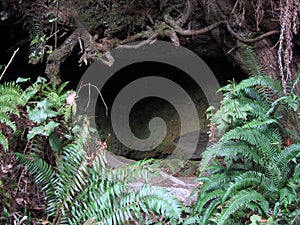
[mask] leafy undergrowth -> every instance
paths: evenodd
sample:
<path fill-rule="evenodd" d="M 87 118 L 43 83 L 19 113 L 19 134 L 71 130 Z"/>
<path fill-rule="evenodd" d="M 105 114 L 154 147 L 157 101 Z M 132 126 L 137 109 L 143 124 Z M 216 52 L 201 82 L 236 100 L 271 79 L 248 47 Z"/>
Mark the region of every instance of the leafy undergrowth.
<path fill-rule="evenodd" d="M 193 220 L 200 224 L 274 224 L 300 224 L 300 211 L 299 207 L 300 201 L 300 165 L 299 106 L 300 102 L 299 97 L 294 94 L 284 95 L 280 83 L 265 76 L 256 76 L 245 80 L 238 84 L 232 83 L 222 88 L 224 95 L 220 109 L 211 114 L 211 122 L 224 134 L 219 141 L 204 152 L 199 171 L 203 174 L 198 180 L 203 182 L 194 211 Z"/>
<path fill-rule="evenodd" d="M 0 85 L 0 125 L 1 129 L 0 138 L 0 160 L 1 168 L 0 172 L 1 200 L 1 224 L 8 224 L 21 223 L 27 221 L 35 221 L 35 218 L 46 218 L 45 210 L 46 202 L 44 199 L 44 193 L 40 191 L 41 187 L 36 184 L 28 173 L 27 169 L 19 164 L 16 160 L 15 153 L 21 153 L 25 155 L 33 153 L 44 159 L 45 161 L 54 166 L 59 152 L 61 143 L 69 141 L 65 138 L 59 139 L 66 128 L 58 124 L 66 124 L 65 121 L 69 118 L 71 110 L 71 106 L 64 103 L 68 93 L 63 90 L 67 83 L 62 84 L 61 86 L 49 85 L 44 78 L 39 78 L 32 85 L 30 79 L 19 78 L 16 82 L 5 83 Z M 20 85 L 28 87 L 23 89 Z"/>

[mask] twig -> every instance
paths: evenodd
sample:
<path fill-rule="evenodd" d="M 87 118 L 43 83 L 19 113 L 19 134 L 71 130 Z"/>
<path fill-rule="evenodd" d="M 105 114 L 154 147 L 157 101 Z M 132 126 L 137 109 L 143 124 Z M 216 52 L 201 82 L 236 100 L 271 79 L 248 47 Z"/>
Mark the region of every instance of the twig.
<path fill-rule="evenodd" d="M 1 80 L 8 68 L 12 61 L 19 49 L 18 47 L 14 52 L 7 65 L 4 66 L 4 69 L 2 73 L 1 72 L 0 80 L 1 82 Z"/>
<path fill-rule="evenodd" d="M 108 116 L 108 107 L 101 93 L 101 92 L 97 86 L 89 83 L 85 84 L 81 84 L 79 90 L 78 89 L 76 98 L 80 97 L 79 96 L 79 94 L 82 88 L 86 86 L 88 86 L 89 90 L 89 97 L 88 102 L 85 108 L 85 111 L 87 111 L 88 106 L 89 108 L 90 100 L 90 88 L 93 87 L 96 89 L 99 94 L 101 99 L 106 111 L 106 116 Z"/>
<path fill-rule="evenodd" d="M 56 9 L 56 19 L 54 27 L 55 26 L 54 30 L 55 29 L 54 36 L 55 42 L 54 40 L 55 44 L 54 42 L 54 48 L 57 49 L 58 45 L 58 39 L 57 34 L 58 28 L 58 24 L 59 8 L 59 0 L 57 0 Z"/>
<path fill-rule="evenodd" d="M 134 45 L 130 45 L 126 44 L 124 45 L 120 45 L 116 48 L 123 49 L 137 49 L 143 46 L 148 44 L 152 44 L 155 39 L 157 38 L 158 34 L 157 33 L 153 34 L 149 39 L 143 41 L 138 44 Z"/>
<path fill-rule="evenodd" d="M 223 20 L 218 22 L 217 22 L 206 27 L 201 29 L 195 30 L 188 30 L 178 29 L 178 28 L 174 30 L 177 32 L 177 33 L 183 36 L 200 35 L 208 32 L 214 29 L 215 29 L 221 25 L 227 24 L 229 22 L 225 20 Z"/>
<path fill-rule="evenodd" d="M 56 30 L 55 32 L 48 37 L 46 38 L 46 42 L 55 35 L 57 35 L 60 31 L 61 30 Z"/>
<path fill-rule="evenodd" d="M 89 106 L 90 102 L 90 94 L 91 88 L 91 84 L 89 83 L 88 85 L 89 95 L 87 104 L 85 108 L 85 112 L 86 112 Z"/>
<path fill-rule="evenodd" d="M 78 41 L 80 49 L 79 55 L 80 53 L 81 55 L 84 51 L 82 41 L 80 36 L 78 37 Z"/>

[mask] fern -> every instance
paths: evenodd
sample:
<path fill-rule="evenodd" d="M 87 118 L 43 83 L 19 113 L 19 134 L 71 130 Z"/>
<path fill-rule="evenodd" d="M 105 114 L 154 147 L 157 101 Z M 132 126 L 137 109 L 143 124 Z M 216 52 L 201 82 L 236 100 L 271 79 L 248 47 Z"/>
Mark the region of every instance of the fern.
<path fill-rule="evenodd" d="M 8 141 L 6 137 L 1 133 L 0 134 L 0 143 L 2 146 L 5 152 L 6 151 L 8 150 Z"/>
<path fill-rule="evenodd" d="M 27 166 L 28 170 L 34 177 L 35 181 L 39 184 L 43 184 L 46 194 L 47 206 L 46 210 L 52 219 L 54 224 L 81 224 L 92 219 L 99 224 L 125 224 L 131 221 L 137 221 L 145 215 L 159 215 L 167 221 L 181 221 L 180 216 L 181 216 L 182 208 L 178 200 L 167 191 L 144 186 L 138 192 L 130 191 L 130 183 L 134 180 L 148 175 L 144 167 L 149 161 L 142 161 L 126 167 L 114 169 L 107 167 L 103 152 L 98 151 L 89 156 L 84 143 L 88 142 L 82 138 L 86 135 L 78 135 L 75 142 L 64 147 L 63 153 L 62 157 L 57 160 L 57 167 L 50 167 L 41 159 L 33 157 L 30 160 L 20 154 L 16 154 L 19 162 Z M 37 174 L 38 169 L 43 172 Z"/>
<path fill-rule="evenodd" d="M 20 115 L 19 112 L 18 108 L 19 106 L 23 106 L 26 104 L 26 100 L 22 97 L 23 93 L 19 85 L 18 85 L 13 82 L 6 82 L 8 83 L 1 84 L 0 87 L 0 124 L 5 124 L 5 125 L 13 130 L 13 132 L 16 132 L 16 127 L 15 123 L 11 120 L 10 115 L 14 114 L 18 116 Z M 1 131 L 0 136 L 0 146 L 1 144 L 6 152 L 8 149 L 8 141 L 4 134 Z"/>
<path fill-rule="evenodd" d="M 219 173 L 221 174 L 216 174 L 212 176 L 209 178 L 209 182 L 206 182 L 202 185 L 200 195 L 202 197 L 206 195 L 207 193 L 205 192 L 215 191 L 213 190 L 219 189 L 223 189 L 225 184 L 226 186 L 230 181 L 230 177 L 228 174 L 224 173 Z"/>
<path fill-rule="evenodd" d="M 5 113 L 0 112 L 0 123 L 7 124 L 5 125 L 9 127 L 14 131 L 12 132 L 16 132 L 16 126 L 14 122 L 15 121 L 11 121 L 9 115 L 7 114 L 3 114 Z"/>
<path fill-rule="evenodd" d="M 24 82 L 30 79 L 18 78 L 16 82 L 7 82 L 0 85 L 0 123 L 4 124 L 13 130 L 14 134 L 17 130 L 17 128 L 14 122 L 15 121 L 11 121 L 10 115 L 14 114 L 20 117 L 19 107 L 23 107 L 28 104 L 29 100 L 33 98 L 40 89 L 41 80 L 39 77 L 36 82 L 28 87 L 24 91 L 18 83 Z M 8 144 L 6 139 L 2 133 L 1 135 L 2 137 L 0 141 L 0 144 L 5 145 L 5 149 L 8 150 Z"/>
<path fill-rule="evenodd" d="M 267 77 L 254 76 L 238 84 L 232 83 L 220 89 L 224 94 L 220 109 L 212 116 L 211 121 L 217 124 L 218 128 L 225 132 L 218 142 L 209 147 L 202 155 L 200 167 L 201 174 L 210 173 L 209 177 L 198 178 L 203 182 L 194 210 L 196 218 L 204 219 L 204 224 L 214 223 L 221 224 L 235 222 L 247 212 L 254 211 L 267 218 L 269 209 L 274 210 L 274 217 L 278 216 L 285 222 L 284 216 L 275 207 L 282 207 L 281 212 L 296 208 L 291 201 L 283 205 L 278 203 L 282 197 L 281 191 L 292 185 L 294 192 L 290 196 L 299 204 L 299 199 L 295 200 L 300 190 L 291 175 L 299 165 L 300 148 L 299 144 L 293 144 L 285 147 L 285 139 L 291 132 L 287 130 L 285 126 L 288 122 L 289 116 L 297 112 L 300 101 L 297 96 L 285 96 L 279 82 Z M 210 207 L 208 215 L 205 211 L 206 207 Z M 222 203 L 222 208 L 218 207 Z"/>
<path fill-rule="evenodd" d="M 278 190 L 272 183 L 272 180 L 267 177 L 263 174 L 255 171 L 248 171 L 244 173 L 235 177 L 234 182 L 231 182 L 225 193 L 222 197 L 222 203 L 223 205 L 228 198 L 228 197 L 238 190 L 243 189 L 251 188 L 255 187 L 258 190 L 262 191 L 271 195 L 277 194 Z"/>
<path fill-rule="evenodd" d="M 14 114 L 19 115 L 19 110 L 18 112 L 17 106 L 23 106 L 27 103 L 26 102 L 22 97 L 23 91 L 18 84 L 16 84 L 13 82 L 8 82 L 10 83 L 5 83 L 1 85 L 0 86 L 0 112 L 6 113 L 9 112 Z"/>
<path fill-rule="evenodd" d="M 26 156 L 20 153 L 15 153 L 17 160 L 22 164 L 27 166 L 27 168 L 35 178 L 35 182 L 39 185 L 42 185 L 42 191 L 45 191 L 45 197 L 46 201 L 50 204 L 47 210 L 50 211 L 51 209 L 51 206 L 56 204 L 55 192 L 56 188 L 57 179 L 54 172 L 53 168 L 44 161 L 37 156 L 36 155 Z"/>
<path fill-rule="evenodd" d="M 256 53 L 252 46 L 246 45 L 244 45 L 244 53 L 246 60 L 246 64 L 250 72 L 249 74 L 253 76 L 254 75 L 258 75 L 262 76 L 266 75 L 263 68 L 262 67 L 256 55 Z"/>
<path fill-rule="evenodd" d="M 254 190 L 242 190 L 231 198 L 224 209 L 220 215 L 217 219 L 217 224 L 220 225 L 224 224 L 228 218 L 232 215 L 237 211 L 244 207 L 248 207 L 251 209 L 253 209 L 253 205 L 250 205 L 250 207 L 249 207 L 249 203 L 253 203 L 257 205 L 256 209 L 260 209 L 258 213 L 262 213 L 262 212 L 266 215 L 268 214 L 269 210 L 269 205 L 263 195 Z"/>
<path fill-rule="evenodd" d="M 45 53 L 45 43 L 46 39 L 43 30 L 42 24 L 37 16 L 33 14 L 29 14 L 31 15 L 27 15 L 27 19 L 28 29 L 30 36 L 31 40 L 29 48 L 29 63 L 36 64 L 41 61 L 42 61 Z"/>
<path fill-rule="evenodd" d="M 214 202 L 218 202 L 218 204 L 221 204 L 221 199 L 224 194 L 224 191 L 220 189 L 217 189 L 213 191 L 206 194 L 201 198 L 201 203 L 200 201 L 198 202 L 197 203 L 194 208 L 195 212 L 193 213 L 200 213 L 204 210 L 205 210 L 207 205 L 213 201 Z"/>

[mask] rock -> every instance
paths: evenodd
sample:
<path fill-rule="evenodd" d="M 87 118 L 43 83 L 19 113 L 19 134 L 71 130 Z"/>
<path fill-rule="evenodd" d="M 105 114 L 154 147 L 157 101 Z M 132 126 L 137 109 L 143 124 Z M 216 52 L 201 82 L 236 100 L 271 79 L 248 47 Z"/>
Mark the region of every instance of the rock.
<path fill-rule="evenodd" d="M 179 201 L 183 203 L 183 205 L 187 206 L 191 206 L 196 203 L 197 197 L 197 193 L 196 189 L 200 184 L 199 182 L 195 182 L 196 177 L 175 177 L 166 173 L 160 171 L 154 175 L 147 181 L 144 179 L 140 179 L 131 183 L 130 187 L 137 191 L 146 183 L 154 188 L 163 189 L 170 191 L 173 195 L 177 197 Z M 108 164 L 113 168 L 116 168 L 122 166 L 128 165 L 133 163 L 136 161 L 120 156 L 118 156 L 109 151 L 105 151 L 104 153 Z"/>
<path fill-rule="evenodd" d="M 197 194 L 198 192 L 196 188 L 200 185 L 200 183 L 195 181 L 196 177 L 175 177 L 162 172 L 160 172 L 160 176 L 153 177 L 146 183 L 149 184 L 154 188 L 161 189 L 165 189 L 169 191 L 185 206 L 191 206 L 195 204 L 197 200 Z M 141 180 L 130 184 L 130 185 L 133 189 L 137 191 L 138 190 L 147 182 Z"/>

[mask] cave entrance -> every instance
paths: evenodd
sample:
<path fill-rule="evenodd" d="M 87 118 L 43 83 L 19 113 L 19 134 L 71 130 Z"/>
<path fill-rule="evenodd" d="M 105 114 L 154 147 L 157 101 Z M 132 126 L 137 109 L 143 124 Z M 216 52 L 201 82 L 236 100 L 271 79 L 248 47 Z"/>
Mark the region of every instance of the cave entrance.
<path fill-rule="evenodd" d="M 162 143 L 157 147 L 150 151 L 139 151 L 128 148 L 121 143 L 116 136 L 112 128 L 110 116 L 105 117 L 105 110 L 101 101 L 98 99 L 96 114 L 97 129 L 100 133 L 101 138 L 104 139 L 110 134 L 108 141 L 108 149 L 114 153 L 128 158 L 137 160 L 147 158 L 156 158 L 158 159 L 165 158 L 171 154 L 176 147 L 176 142 L 180 136 L 181 122 L 175 108 L 166 100 L 156 97 L 147 97 L 137 102 L 131 110 L 129 118 L 130 127 L 133 133 L 137 138 L 142 139 L 149 137 L 150 133 L 148 126 L 151 119 L 155 117 L 159 117 L 163 119 L 167 126 L 167 133 Z M 198 112 L 201 130 L 199 140 L 202 144 L 198 146 L 199 148 L 195 153 L 193 159 L 199 159 L 201 153 L 205 148 L 208 141 L 206 116 L 205 112 L 208 106 L 207 99 L 201 89 L 191 77 L 181 70 L 170 65 L 157 62 L 142 62 L 130 65 L 120 70 L 111 77 L 105 84 L 101 91 L 110 112 L 114 101 L 119 92 L 127 85 L 140 78 L 151 76 L 159 76 L 171 80 L 177 84 L 190 96 L 194 103 Z M 228 60 L 207 58 L 205 61 L 215 74 L 221 85 L 227 84 L 227 80 L 239 80 L 241 72 L 231 66 Z"/>

